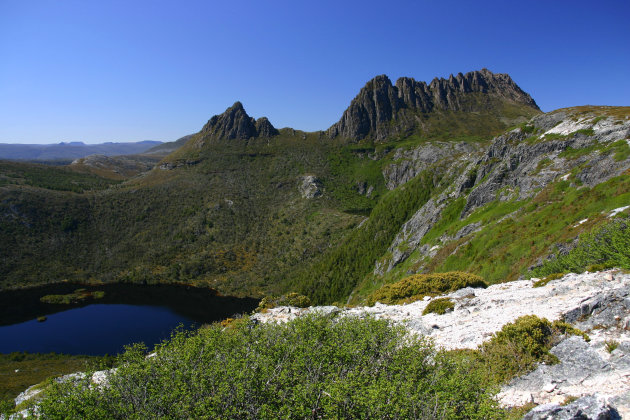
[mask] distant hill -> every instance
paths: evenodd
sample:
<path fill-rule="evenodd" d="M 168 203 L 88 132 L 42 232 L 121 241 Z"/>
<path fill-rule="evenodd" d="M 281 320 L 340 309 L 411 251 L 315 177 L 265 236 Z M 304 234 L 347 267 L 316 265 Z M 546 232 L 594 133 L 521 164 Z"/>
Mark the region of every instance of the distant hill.
<path fill-rule="evenodd" d="M 146 154 L 157 155 L 162 155 L 164 156 L 169 154 L 183 146 L 194 134 L 190 134 L 185 136 L 184 136 L 175 141 L 162 143 L 147 150 L 142 153 Z"/>
<path fill-rule="evenodd" d="M 82 142 L 63 142 L 56 144 L 12 144 L 0 143 L 0 159 L 13 160 L 41 161 L 64 160 L 72 160 L 85 157 L 94 154 L 98 154 L 107 156 L 120 155 L 137 154 L 142 153 L 153 147 L 163 143 L 159 141 L 144 140 L 146 141 L 118 143 L 110 142 L 98 144 L 86 144 Z"/>

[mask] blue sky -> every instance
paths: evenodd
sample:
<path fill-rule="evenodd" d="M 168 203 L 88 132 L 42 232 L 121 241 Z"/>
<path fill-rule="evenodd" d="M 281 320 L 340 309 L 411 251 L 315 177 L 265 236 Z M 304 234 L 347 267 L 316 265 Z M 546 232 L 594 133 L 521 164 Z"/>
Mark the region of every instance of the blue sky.
<path fill-rule="evenodd" d="M 276 127 L 288 126 L 309 131 L 326 129 L 337 120 L 359 90 L 373 76 L 385 73 L 393 80 L 404 75 L 425 81 L 485 67 L 494 72 L 507 73 L 547 111 L 576 104 L 630 105 L 630 4 L 627 0 L 573 1 L 388 1 L 210 1 L 146 1 L 0 0 L 0 142 L 22 143 L 85 142 L 158 140 L 169 141 L 199 130 L 208 119 L 240 99 L 251 117 L 267 116 Z"/>

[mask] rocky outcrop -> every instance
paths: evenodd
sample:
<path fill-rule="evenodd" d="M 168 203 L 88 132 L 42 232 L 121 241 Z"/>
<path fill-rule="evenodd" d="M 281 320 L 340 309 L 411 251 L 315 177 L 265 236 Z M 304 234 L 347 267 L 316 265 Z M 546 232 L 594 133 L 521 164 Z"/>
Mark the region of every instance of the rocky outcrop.
<path fill-rule="evenodd" d="M 607 402 L 606 399 L 598 395 L 590 395 L 579 399 L 565 406 L 557 404 L 547 404 L 536 407 L 524 416 L 523 420 L 547 420 L 551 419 L 560 420 L 583 420 L 587 419 L 600 420 L 620 420 L 621 418 L 617 409 Z"/>
<path fill-rule="evenodd" d="M 316 176 L 312 175 L 305 175 L 300 177 L 299 182 L 298 189 L 302 197 L 306 199 L 312 199 L 318 197 L 322 195 L 322 185 L 320 180 Z"/>
<path fill-rule="evenodd" d="M 235 104 L 226 110 L 223 114 L 213 116 L 200 131 L 203 138 L 227 140 L 234 139 L 248 139 L 254 137 L 270 137 L 278 134 L 278 132 L 269 121 L 267 118 L 263 117 L 258 120 L 254 119 L 248 115 L 240 102 L 236 102 Z"/>
<path fill-rule="evenodd" d="M 539 110 L 532 97 L 520 89 L 507 74 L 495 74 L 485 69 L 455 76 L 451 75 L 448 79 L 435 79 L 429 84 L 405 77 L 398 79 L 394 86 L 386 75 L 380 75 L 369 81 L 352 101 L 338 122 L 328 129 L 329 136 L 357 140 L 370 136 L 378 140 L 382 140 L 390 136 L 407 134 L 419 123 L 414 115 L 430 113 L 436 110 L 473 112 L 482 110 L 487 104 L 467 100 L 467 95 L 478 93 L 513 103 L 521 104 Z"/>
<path fill-rule="evenodd" d="M 630 167 L 630 160 L 624 159 L 620 160 L 612 153 L 607 152 L 603 146 L 598 151 L 597 145 L 605 145 L 630 137 L 630 121 L 620 122 L 611 118 L 588 124 L 588 118 L 576 123 L 572 116 L 561 112 L 535 117 L 530 123 L 534 134 L 517 129 L 496 138 L 479 164 L 474 190 L 469 195 L 463 214 L 468 214 L 477 208 L 496 199 L 497 192 L 507 187 L 517 193 L 517 198 L 522 199 L 530 197 L 552 182 L 565 175 L 567 180 L 573 168 L 580 167 L 575 180 L 585 185 L 592 187 L 622 173 Z M 563 151 L 583 149 L 583 153 L 566 156 L 561 155 Z"/>
<path fill-rule="evenodd" d="M 266 117 L 262 117 L 255 121 L 256 136 L 259 137 L 265 137 L 265 138 L 274 136 L 279 134 L 279 133 Z"/>
<path fill-rule="evenodd" d="M 431 199 L 404 224 L 388 250 L 388 259 L 376 263 L 374 272 L 378 275 L 390 270 L 418 249 L 423 256 L 430 256 L 422 243 L 423 238 L 441 218 L 443 209 L 455 199 L 465 197 L 466 202 L 459 218 L 463 219 L 479 208 L 496 200 L 523 200 L 534 196 L 551 183 L 564 180 L 576 185 L 592 187 L 630 170 L 630 159 L 621 159 L 612 147 L 613 143 L 627 141 L 630 145 L 630 121 L 612 118 L 599 118 L 595 115 L 578 116 L 567 110 L 537 116 L 522 128 L 518 128 L 495 138 L 489 147 L 467 145 L 463 142 L 444 146 L 437 142 L 423 144 L 412 150 L 396 150 L 396 160 L 382 171 L 388 187 L 400 186 L 418 173 L 443 159 L 448 159 L 450 167 L 446 173 L 445 179 L 452 179 L 448 188 L 438 196 Z M 445 244 L 448 238 L 444 238 L 439 245 Z"/>
<path fill-rule="evenodd" d="M 630 275 L 615 270 L 605 272 L 576 274 L 569 274 L 542 287 L 532 287 L 535 279 L 494 285 L 484 289 L 465 288 L 444 296 L 450 298 L 455 304 L 454 310 L 443 315 L 432 314 L 422 315 L 431 298 L 405 305 L 376 305 L 372 307 L 338 308 L 333 306 L 304 308 L 283 307 L 270 309 L 265 313 L 256 314 L 252 317 L 261 322 L 282 322 L 313 312 L 336 313 L 340 316 L 371 316 L 387 319 L 404 326 L 412 333 L 430 337 L 437 346 L 447 349 L 476 348 L 507 324 L 522 316 L 532 314 L 552 320 L 564 319 L 587 332 L 591 340 L 587 343 L 580 337 L 570 335 L 550 350 L 561 362 L 554 365 L 541 365 L 534 371 L 513 381 L 502 389 L 498 397 L 503 406 L 519 406 L 532 401 L 537 404 L 563 403 L 570 398 L 579 398 L 599 393 L 606 402 L 597 406 L 615 408 L 624 416 L 630 416 Z M 591 406 L 588 398 L 561 408 L 575 414 L 579 410 L 587 414 L 585 406 Z M 610 343 L 616 343 L 617 347 L 611 351 Z M 530 417 L 535 418 L 557 418 L 553 417 Z"/>
<path fill-rule="evenodd" d="M 476 153 L 484 149 L 480 146 L 464 142 L 437 142 L 429 142 L 412 149 L 405 149 L 401 148 L 396 150 L 393 157 L 393 163 L 387 166 L 383 170 L 383 176 L 385 180 L 387 188 L 391 190 L 407 182 L 424 170 L 428 169 L 436 163 L 444 159 L 455 160 L 466 157 L 472 153 Z"/>

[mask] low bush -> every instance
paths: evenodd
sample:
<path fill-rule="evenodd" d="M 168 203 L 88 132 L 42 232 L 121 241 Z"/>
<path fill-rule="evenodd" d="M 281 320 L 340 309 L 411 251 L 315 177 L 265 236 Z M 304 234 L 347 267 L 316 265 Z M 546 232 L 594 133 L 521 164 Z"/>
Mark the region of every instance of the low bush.
<path fill-rule="evenodd" d="M 431 313 L 435 313 L 439 315 L 443 315 L 449 310 L 454 308 L 454 303 L 448 298 L 438 298 L 431 301 L 423 311 L 422 314 L 425 315 Z"/>
<path fill-rule="evenodd" d="M 540 318 L 534 315 L 527 315 L 519 318 L 513 322 L 507 324 L 488 341 L 480 346 L 480 356 L 486 367 L 489 375 L 498 383 L 506 382 L 516 376 L 524 374 L 534 368 L 539 363 L 557 364 L 557 358 L 548 351 L 560 341 L 563 336 L 570 335 L 578 335 L 588 341 L 589 337 L 583 332 L 567 323 L 560 321 L 551 322 L 544 318 Z"/>
<path fill-rule="evenodd" d="M 256 310 L 257 312 L 276 307 L 281 306 L 292 306 L 300 308 L 305 308 L 313 305 L 308 297 L 294 292 L 277 297 L 271 296 L 267 296 L 262 299 L 259 304 Z"/>
<path fill-rule="evenodd" d="M 421 299 L 426 296 L 434 296 L 454 291 L 466 287 L 487 287 L 487 283 L 479 276 L 465 272 L 455 271 L 443 273 L 418 274 L 407 277 L 395 283 L 385 285 L 371 294 L 368 298 L 368 303 L 372 305 L 377 302 L 388 304 L 409 303 Z"/>
<path fill-rule="evenodd" d="M 40 298 L 41 303 L 54 304 L 63 304 L 67 305 L 75 303 L 84 301 L 90 299 L 102 299 L 105 295 L 105 291 L 89 291 L 85 289 L 76 289 L 73 293 L 62 295 L 46 295 Z"/>
<path fill-rule="evenodd" d="M 478 370 L 471 368 L 471 360 L 434 349 L 428 341 L 408 335 L 404 329 L 381 320 L 346 317 L 340 318 L 319 315 L 302 317 L 285 324 L 259 324 L 243 323 L 232 330 L 214 326 L 191 333 L 179 332 L 156 349 L 156 356 L 146 359 L 146 348 L 134 346 L 121 356 L 116 373 L 111 376 L 107 387 L 89 387 L 89 380 L 72 384 L 53 384 L 40 406 L 41 418 L 255 418 L 259 419 L 282 418 L 362 418 L 485 419 L 500 418 L 502 413 L 492 395 L 496 389 L 488 385 Z"/>

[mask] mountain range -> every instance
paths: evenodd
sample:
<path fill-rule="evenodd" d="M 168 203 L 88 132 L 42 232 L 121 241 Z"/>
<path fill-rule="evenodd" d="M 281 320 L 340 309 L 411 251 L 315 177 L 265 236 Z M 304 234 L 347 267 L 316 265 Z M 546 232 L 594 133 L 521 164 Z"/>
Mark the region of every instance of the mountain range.
<path fill-rule="evenodd" d="M 152 151 L 167 154 L 158 164 L 126 171 L 81 162 L 63 168 L 3 162 L 0 166 L 0 240 L 6 245 L 1 249 L 0 289 L 69 280 L 82 282 L 187 283 L 216 289 L 224 294 L 256 296 L 298 291 L 317 303 L 360 302 L 377 289 L 411 274 L 461 270 L 481 275 L 490 283 L 509 281 L 544 269 L 579 247 L 580 235 L 599 230 L 619 217 L 627 217 L 630 200 L 630 107 L 583 106 L 542 113 L 536 104 L 509 76 L 484 69 L 426 83 L 405 77 L 393 83 L 384 74 L 367 82 L 334 125 L 317 133 L 274 127 L 266 117 L 251 118 L 240 101 L 209 120 L 199 131 L 168 146 L 159 144 Z"/>
<path fill-rule="evenodd" d="M 34 161 L 72 160 L 94 154 L 98 154 L 108 156 L 134 154 L 142 153 L 161 144 L 160 141 L 145 140 L 138 142 L 125 142 L 121 143 L 111 142 L 96 144 L 86 144 L 82 142 L 63 142 L 55 144 L 16 144 L 0 143 L 0 159 Z"/>

